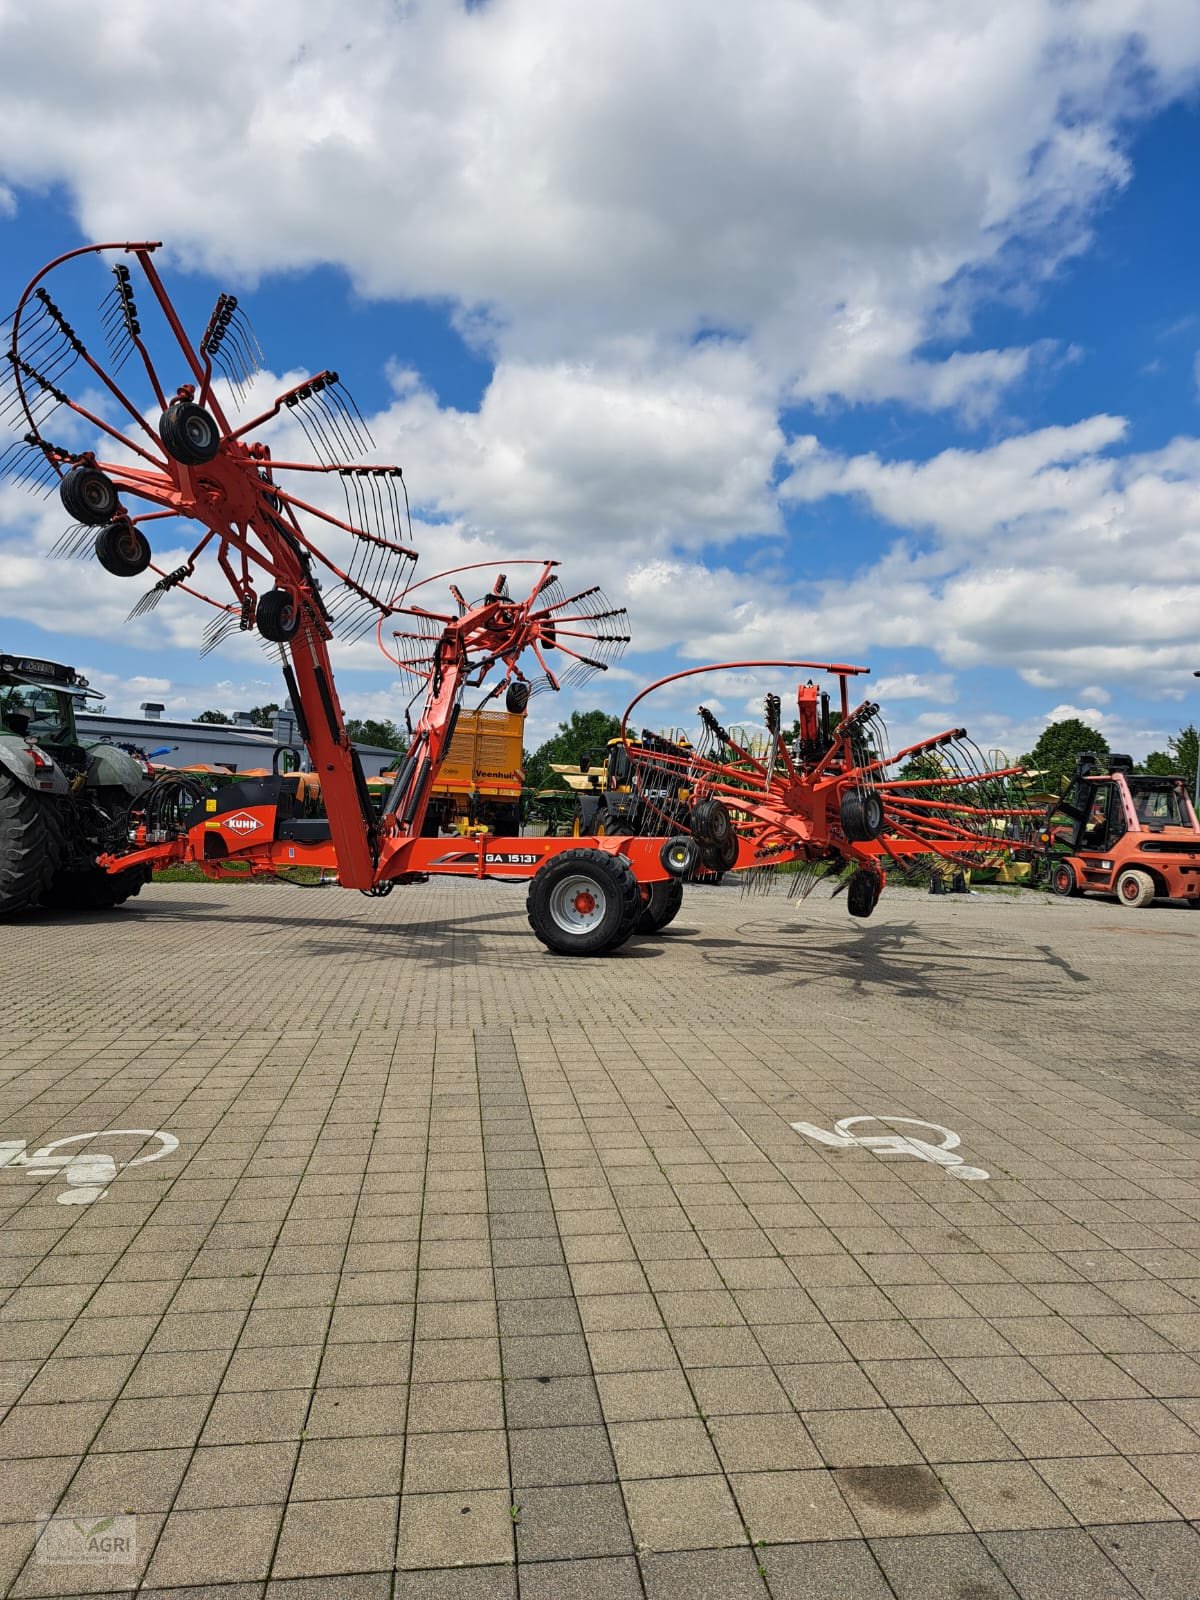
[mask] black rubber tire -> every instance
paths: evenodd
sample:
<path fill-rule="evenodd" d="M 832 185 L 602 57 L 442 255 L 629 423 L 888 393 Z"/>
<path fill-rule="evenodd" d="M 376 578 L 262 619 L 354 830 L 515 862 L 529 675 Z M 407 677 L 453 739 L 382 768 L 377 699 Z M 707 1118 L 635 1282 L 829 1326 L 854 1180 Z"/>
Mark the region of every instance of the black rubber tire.
<path fill-rule="evenodd" d="M 508 685 L 505 696 L 505 703 L 507 711 L 512 714 L 521 714 L 526 710 L 530 696 L 530 685 L 526 682 L 519 680 L 515 680 Z"/>
<path fill-rule="evenodd" d="M 739 839 L 737 833 L 732 831 L 715 848 L 724 871 L 732 870 L 736 864 L 739 852 Z"/>
<path fill-rule="evenodd" d="M 0 768 L 0 917 L 20 914 L 33 908 L 38 904 L 50 881 L 55 865 L 54 834 L 47 822 L 46 803 L 5 769 Z"/>
<path fill-rule="evenodd" d="M 659 856 L 660 864 L 672 877 L 682 881 L 688 878 L 695 870 L 700 861 L 700 850 L 695 840 L 686 834 L 666 839 L 660 849 Z"/>
<path fill-rule="evenodd" d="M 679 879 L 672 878 L 648 884 L 649 897 L 643 904 L 634 930 L 635 934 L 652 935 L 661 931 L 674 920 L 682 906 L 684 895 L 683 883 Z"/>
<path fill-rule="evenodd" d="M 66 911 L 110 910 L 138 894 L 146 880 L 145 869 L 138 867 L 116 874 L 109 874 L 97 867 L 58 872 L 42 897 L 42 906 L 49 910 Z"/>
<path fill-rule="evenodd" d="M 694 836 L 703 843 L 721 845 L 732 831 L 732 824 L 727 809 L 718 799 L 701 800 L 690 810 L 689 825 Z"/>
<path fill-rule="evenodd" d="M 578 847 L 551 857 L 533 876 L 526 900 L 529 924 L 538 940 L 556 954 L 581 956 L 605 954 L 623 945 L 633 932 L 643 907 L 638 882 L 627 859 L 596 849 Z M 593 895 L 600 912 L 594 924 L 573 929 L 563 923 L 564 905 L 573 882 L 579 884 L 579 895 Z M 589 915 L 586 907 L 579 915 Z"/>
<path fill-rule="evenodd" d="M 95 541 L 95 552 L 98 563 L 110 574 L 120 577 L 134 577 L 145 571 L 151 561 L 151 548 L 144 534 L 129 522 L 118 521 L 107 525 L 100 530 Z"/>
<path fill-rule="evenodd" d="M 1080 893 L 1074 870 L 1067 861 L 1060 861 L 1051 866 L 1047 879 L 1048 885 L 1052 892 L 1061 897 L 1078 897 Z"/>
<path fill-rule="evenodd" d="M 839 806 L 839 814 L 844 837 L 851 842 L 867 842 L 876 838 L 882 833 L 885 821 L 882 798 L 876 791 L 867 789 L 843 793 Z"/>
<path fill-rule="evenodd" d="M 851 877 L 847 890 L 847 907 L 850 915 L 859 918 L 868 918 L 873 912 L 880 898 L 881 886 L 878 874 L 859 869 Z"/>
<path fill-rule="evenodd" d="M 269 590 L 259 601 L 256 614 L 256 624 L 261 636 L 272 642 L 285 643 L 294 637 L 299 630 L 302 618 L 300 609 L 290 591 L 280 588 Z"/>
<path fill-rule="evenodd" d="M 110 479 L 97 468 L 80 464 L 72 467 L 59 483 L 59 495 L 63 507 L 75 521 L 85 526 L 101 527 L 112 522 L 117 517 L 120 507 L 117 489 Z"/>
<path fill-rule="evenodd" d="M 161 414 L 159 432 L 166 453 L 179 463 L 186 465 L 202 465 L 214 459 L 218 452 L 221 438 L 220 431 L 214 419 L 201 407 L 189 401 L 176 401 Z"/>

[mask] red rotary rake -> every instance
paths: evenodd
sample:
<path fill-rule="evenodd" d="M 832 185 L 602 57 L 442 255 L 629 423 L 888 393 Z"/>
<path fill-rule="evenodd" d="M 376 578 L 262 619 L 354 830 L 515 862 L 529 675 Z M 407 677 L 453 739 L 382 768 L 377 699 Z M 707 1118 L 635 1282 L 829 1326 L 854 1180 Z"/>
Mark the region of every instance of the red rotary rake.
<path fill-rule="evenodd" d="M 128 815 L 128 847 L 97 859 L 113 875 L 192 861 L 210 876 L 278 875 L 301 865 L 336 871 L 340 884 L 377 895 L 427 873 L 530 880 L 529 919 L 540 940 L 562 954 L 602 953 L 674 919 L 698 849 L 747 870 L 840 858 L 855 863 L 849 909 L 867 915 L 883 885 L 882 862 L 931 853 L 957 860 L 999 843 L 993 830 L 1017 815 L 996 807 L 1000 775 L 949 768 L 966 748 L 959 733 L 924 742 L 895 758 L 926 765 L 891 777 L 876 706 L 848 707 L 846 679 L 862 669 L 839 666 L 843 720 L 833 729 L 814 688 L 801 688 L 797 739 L 783 738 L 778 697 L 768 697 L 768 746 L 757 752 L 702 711 L 705 739 L 695 751 L 653 739 L 633 746 L 650 827 L 635 837 L 442 840 L 421 835 L 429 794 L 467 690 L 479 688 L 521 711 L 532 693 L 576 683 L 613 663 L 628 641 L 624 615 L 593 588 L 567 593 L 549 561 L 508 563 L 535 569 L 527 590 L 514 593 L 501 573 L 472 601 L 454 581 L 474 568 L 445 573 L 453 608 L 439 611 L 422 604 L 401 468 L 360 462 L 371 441 L 362 415 L 331 370 L 294 384 L 245 421 L 262 353 L 233 296 L 221 295 L 194 345 L 156 272 L 153 242 L 86 246 L 59 257 L 35 277 L 20 299 L 8 333 L 0 421 L 20 434 L 0 458 L 0 471 L 58 496 L 73 522 L 54 553 L 94 557 L 110 575 L 156 577 L 130 615 L 137 618 L 176 590 L 215 608 L 203 642 L 207 651 L 233 634 L 254 632 L 278 655 L 301 735 L 320 782 L 326 818 L 299 816 L 295 788 L 279 772 L 210 792 L 176 774 L 154 782 Z M 392 793 L 376 812 L 336 694 L 329 647 L 335 636 L 355 642 L 372 628 L 422 705 Z M 90 345 L 44 284 L 51 272 L 96 285 L 98 259 L 118 255 Z M 233 596 L 217 600 L 195 578 L 201 556 L 208 556 Z M 140 406 L 117 378 L 134 355 L 150 401 Z M 183 560 L 156 559 L 147 531 L 161 550 L 181 550 Z M 693 802 L 678 813 L 681 778 Z M 674 785 L 673 811 L 664 801 L 664 780 Z"/>
<path fill-rule="evenodd" d="M 846 882 L 848 910 L 859 918 L 871 915 L 884 885 L 887 863 L 908 877 L 916 864 L 934 858 L 964 866 L 988 860 L 1029 841 L 1039 811 L 1024 804 L 1019 767 L 990 769 L 963 729 L 946 730 L 892 753 L 878 704 L 868 699 L 851 709 L 848 683 L 870 669 L 843 664 L 802 661 L 749 661 L 702 666 L 674 674 L 643 690 L 627 708 L 621 725 L 632 772 L 633 809 L 641 832 L 672 832 L 676 870 L 740 868 L 747 872 L 746 886 L 769 885 L 774 870 L 787 864 L 789 894 L 806 897 L 830 863 L 854 868 Z M 840 706 L 831 714 L 830 698 L 810 678 L 797 689 L 797 715 L 790 731 L 783 731 L 781 696 L 769 692 L 765 702 L 765 736 L 727 730 L 704 705 L 697 710 L 703 732 L 695 746 L 645 732 L 639 741 L 629 737 L 629 717 L 644 699 L 687 677 L 782 668 L 829 673 L 838 679 Z"/>

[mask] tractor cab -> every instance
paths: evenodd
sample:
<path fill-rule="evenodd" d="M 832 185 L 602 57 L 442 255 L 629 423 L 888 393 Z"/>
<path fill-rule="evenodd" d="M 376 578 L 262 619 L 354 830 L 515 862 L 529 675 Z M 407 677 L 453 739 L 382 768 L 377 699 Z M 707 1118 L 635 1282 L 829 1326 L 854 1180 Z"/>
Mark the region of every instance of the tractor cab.
<path fill-rule="evenodd" d="M 74 669 L 40 659 L 0 656 L 0 735 L 23 740 L 70 766 L 82 766 L 84 756 L 78 737 L 75 718 L 75 701 L 85 697 L 103 698 Z"/>
<path fill-rule="evenodd" d="M 1113 754 L 1105 767 L 1095 755 L 1081 755 L 1067 792 L 1050 807 L 1043 837 L 1049 848 L 1067 852 L 1056 856 L 1050 868 L 1050 885 L 1060 894 L 1113 893 L 1125 904 L 1142 907 L 1156 898 L 1196 901 L 1200 896 L 1200 828 L 1183 777 L 1136 774 L 1131 757 Z"/>

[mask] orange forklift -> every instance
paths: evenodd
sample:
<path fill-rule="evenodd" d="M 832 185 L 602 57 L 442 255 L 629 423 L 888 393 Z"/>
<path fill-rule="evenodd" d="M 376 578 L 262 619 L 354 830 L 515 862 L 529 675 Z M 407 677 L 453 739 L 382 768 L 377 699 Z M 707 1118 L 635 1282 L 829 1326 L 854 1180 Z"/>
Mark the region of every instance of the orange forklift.
<path fill-rule="evenodd" d="M 1095 754 L 1081 754 L 1066 793 L 1049 807 L 1041 837 L 1047 852 L 1047 882 L 1059 896 L 1078 896 L 1087 893 L 1114 895 L 1125 907 L 1143 908 L 1157 899 L 1179 900 L 1200 908 L 1200 826 L 1183 777 L 1135 774 L 1130 756 L 1113 754 L 1105 766 Z"/>

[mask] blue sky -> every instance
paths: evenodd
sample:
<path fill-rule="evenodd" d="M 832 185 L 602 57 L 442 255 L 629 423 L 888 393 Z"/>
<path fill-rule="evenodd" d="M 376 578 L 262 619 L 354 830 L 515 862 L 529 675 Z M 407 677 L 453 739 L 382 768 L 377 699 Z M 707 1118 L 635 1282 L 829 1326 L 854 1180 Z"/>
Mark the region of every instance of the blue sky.
<path fill-rule="evenodd" d="M 901 9 L 870 1 L 749 0 L 736 26 L 714 0 L 574 10 L 539 0 L 362 5 L 351 22 L 326 0 L 297 0 L 289 55 L 265 81 L 247 8 L 218 0 L 206 25 L 130 0 L 120 21 L 56 0 L 54 28 L 0 16 L 0 47 L 24 89 L 0 102 L 0 308 L 51 255 L 96 237 L 163 237 L 169 286 L 197 333 L 219 289 L 241 295 L 276 378 L 336 366 L 371 420 L 381 458 L 406 467 L 423 575 L 472 557 L 559 555 L 569 579 L 600 583 L 631 612 L 633 643 L 619 674 L 536 707 L 535 737 L 577 704 L 621 708 L 646 679 L 707 659 L 809 655 L 864 662 L 897 738 L 964 723 L 985 747 L 1020 753 L 1051 716 L 1078 714 L 1139 755 L 1198 714 L 1192 669 L 1200 666 L 1200 309 L 1195 181 L 1200 165 L 1200 11 L 1163 0 L 1118 7 L 1031 0 L 971 8 L 929 0 Z M 237 641 L 201 661 L 197 607 L 165 607 L 135 626 L 123 621 L 141 587 L 45 554 L 61 528 L 56 508 L 0 488 L 0 637 L 6 646 L 74 661 L 125 711 L 156 698 L 177 715 L 280 697 L 261 654 Z M 349 714 L 397 716 L 406 696 L 367 650 L 341 654 L 338 685 Z M 705 696 L 736 721 L 771 675 Z M 661 705 L 661 722 L 683 721 L 696 698 L 694 686 Z M 88 25 L 88 49 L 55 48 Z"/>

